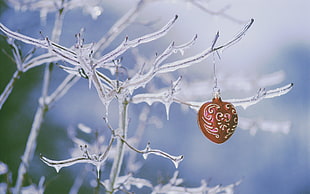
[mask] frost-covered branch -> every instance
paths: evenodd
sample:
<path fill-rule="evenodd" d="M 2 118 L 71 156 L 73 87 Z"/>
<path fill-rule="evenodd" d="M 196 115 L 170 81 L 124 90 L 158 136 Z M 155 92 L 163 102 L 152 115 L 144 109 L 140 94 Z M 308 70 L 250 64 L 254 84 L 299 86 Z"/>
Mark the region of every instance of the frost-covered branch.
<path fill-rule="evenodd" d="M 9 37 L 37 47 L 47 49 L 52 53 L 60 58 L 58 59 L 66 61 L 71 64 L 78 64 L 76 53 L 72 50 L 62 46 L 52 41 L 47 38 L 44 40 L 40 40 L 15 32 L 12 31 L 5 26 L 1 23 L 0 24 L 0 30 L 4 33 Z"/>
<path fill-rule="evenodd" d="M 128 80 L 124 83 L 122 87 L 129 89 L 130 92 L 139 87 L 146 85 L 152 78 L 158 74 L 162 73 L 166 73 L 178 70 L 179 69 L 188 67 L 192 65 L 200 62 L 204 60 L 212 53 L 226 48 L 232 45 L 241 40 L 247 31 L 251 26 L 255 20 L 252 19 L 233 39 L 222 45 L 217 47 L 215 45 L 219 36 L 218 32 L 216 35 L 211 47 L 196 55 L 183 59 L 169 63 L 162 64 L 162 59 L 166 58 L 162 56 L 168 56 L 164 51 L 164 54 L 158 56 L 158 59 L 155 59 L 156 63 L 155 62 L 148 72 L 144 74 L 138 74 L 134 77 L 132 79 Z M 196 40 L 196 35 L 193 40 L 188 43 L 183 45 L 176 48 L 165 50 L 171 52 L 169 55 L 173 52 L 179 51 L 183 52 L 182 51 L 189 46 Z"/>
<path fill-rule="evenodd" d="M 129 148 L 139 153 L 143 154 L 143 158 L 146 159 L 149 154 L 153 154 L 157 155 L 170 159 L 174 164 L 177 169 L 179 164 L 183 159 L 183 155 L 177 156 L 173 156 L 169 154 L 158 149 L 153 149 L 150 147 L 150 143 L 148 143 L 145 149 L 141 150 L 138 149 L 130 145 L 125 139 L 118 135 L 117 135 Z"/>
<path fill-rule="evenodd" d="M 117 48 L 105 55 L 101 58 L 98 60 L 96 65 L 99 67 L 104 67 L 104 64 L 111 61 L 115 59 L 122 54 L 127 50 L 130 48 L 132 48 L 144 43 L 150 42 L 152 41 L 160 38 L 167 34 L 167 33 L 171 28 L 176 21 L 178 17 L 177 15 L 171 20 L 163 27 L 158 31 L 135 39 L 133 40 L 129 40 L 127 36 L 125 39 Z"/>
<path fill-rule="evenodd" d="M 277 97 L 283 95 L 287 93 L 292 89 L 293 85 L 293 83 L 292 83 L 282 87 L 271 90 L 266 91 L 266 89 L 264 88 L 259 89 L 256 95 L 252 97 L 241 99 L 234 99 L 226 100 L 230 102 L 235 106 L 241 106 L 245 109 L 248 107 L 257 103 L 263 99 L 268 98 L 272 98 Z"/>
<path fill-rule="evenodd" d="M 80 79 L 79 77 L 72 74 L 69 74 L 50 96 L 46 97 L 45 102 L 49 107 L 53 105 L 54 101 L 55 102 L 66 94 L 69 89 Z"/>
<path fill-rule="evenodd" d="M 188 1 L 195 6 L 205 12 L 211 15 L 220 16 L 227 19 L 240 24 L 244 23 L 244 21 L 238 19 L 226 13 L 226 12 L 230 7 L 229 5 L 217 11 L 214 11 L 208 8 L 208 6 L 203 4 L 200 0 L 186 0 Z"/>
<path fill-rule="evenodd" d="M 266 98 L 272 98 L 277 97 L 283 95 L 287 93 L 292 89 L 293 85 L 293 83 L 292 83 L 282 87 L 266 91 L 266 89 L 264 88 L 260 88 L 257 93 L 257 94 L 251 97 L 240 99 L 233 99 L 223 100 L 232 103 L 235 107 L 237 106 L 241 106 L 245 109 L 250 106 L 253 105 Z M 177 98 L 174 98 L 174 102 L 175 102 L 186 105 L 198 111 L 200 107 L 204 102 L 186 102 L 181 100 Z"/>
<path fill-rule="evenodd" d="M 114 24 L 109 30 L 94 46 L 94 50 L 95 54 L 99 55 L 113 40 L 128 26 L 129 26 L 136 17 L 140 11 L 144 6 L 146 2 L 145 0 L 140 0 L 138 3 L 123 16 L 116 22 Z"/>
<path fill-rule="evenodd" d="M 50 84 L 52 68 L 53 64 L 46 64 L 44 74 L 42 91 L 40 100 L 39 101 L 39 105 L 35 114 L 34 121 L 33 121 L 30 133 L 28 137 L 26 147 L 22 157 L 22 161 L 19 166 L 18 170 L 18 174 L 15 187 L 15 193 L 19 194 L 21 190 L 25 175 L 27 171 L 29 164 L 33 158 L 36 149 L 37 143 L 37 138 L 46 113 L 48 110 L 48 105 L 46 101 Z M 60 11 L 56 14 L 56 18 L 54 28 L 62 28 L 62 19 L 63 21 L 62 11 Z M 59 31 L 54 29 L 52 34 L 52 38 L 57 41 L 60 35 Z M 67 84 L 64 84 L 63 87 L 67 90 L 71 87 L 66 87 Z M 21 35 L 22 38 L 28 39 L 28 37 Z M 37 41 L 30 38 L 29 41 Z M 20 35 L 15 33 L 16 37 Z M 0 23 L 0 28 L 3 27 Z M 61 93 L 62 95 L 65 93 Z"/>
<path fill-rule="evenodd" d="M 146 93 L 134 95 L 131 100 L 131 102 L 137 104 L 142 102 L 146 102 L 148 105 L 152 105 L 155 102 L 160 102 L 164 104 L 166 109 L 166 112 L 167 120 L 169 120 L 169 112 L 170 106 L 173 102 L 174 97 L 180 89 L 179 86 L 180 80 L 181 82 L 181 78 L 180 76 L 177 80 L 171 83 L 171 87 L 169 89 L 162 92 L 152 93 Z"/>
<path fill-rule="evenodd" d="M 101 167 L 106 160 L 108 156 L 113 143 L 115 138 L 112 136 L 108 145 L 103 154 L 89 154 L 86 144 L 84 147 L 82 145 L 81 148 L 83 152 L 83 156 L 79 157 L 72 158 L 64 160 L 52 160 L 40 155 L 40 159 L 46 164 L 51 167 L 55 168 L 55 169 L 57 173 L 59 172 L 61 168 L 71 166 L 75 164 L 82 163 L 89 163 L 95 166 L 97 170 L 97 176 L 99 180 L 99 176 Z"/>
<path fill-rule="evenodd" d="M 212 53 L 219 50 L 224 49 L 233 45 L 241 40 L 248 30 L 252 25 L 254 21 L 254 19 L 251 19 L 249 23 L 245 25 L 245 26 L 233 39 L 222 45 L 217 47 L 213 46 L 216 44 L 216 40 L 211 47 L 196 55 L 188 58 L 173 62 L 164 64 L 159 68 L 158 73 L 164 73 L 173 71 L 190 66 L 190 65 L 198 63 L 202 61 Z M 218 33 L 215 37 L 215 40 L 219 39 L 218 38 Z"/>
<path fill-rule="evenodd" d="M 13 75 L 10 81 L 7 85 L 2 93 L 1 92 L 0 99 L 0 110 L 1 110 L 3 105 L 7 99 L 9 95 L 10 95 L 17 80 L 19 80 L 20 77 L 22 73 L 21 71 L 16 71 Z"/>

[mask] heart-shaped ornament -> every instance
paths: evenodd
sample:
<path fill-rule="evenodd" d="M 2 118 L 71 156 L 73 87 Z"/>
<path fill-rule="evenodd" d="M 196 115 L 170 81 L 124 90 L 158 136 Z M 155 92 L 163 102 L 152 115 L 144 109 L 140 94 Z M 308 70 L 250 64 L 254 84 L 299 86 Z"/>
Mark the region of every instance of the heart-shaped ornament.
<path fill-rule="evenodd" d="M 199 110 L 198 115 L 198 123 L 201 130 L 205 136 L 213 142 L 220 144 L 224 142 L 230 138 L 234 132 L 238 122 L 238 116 L 235 107 L 231 103 L 227 102 L 223 102 L 219 96 L 213 98 L 212 102 L 207 102 L 202 105 Z"/>

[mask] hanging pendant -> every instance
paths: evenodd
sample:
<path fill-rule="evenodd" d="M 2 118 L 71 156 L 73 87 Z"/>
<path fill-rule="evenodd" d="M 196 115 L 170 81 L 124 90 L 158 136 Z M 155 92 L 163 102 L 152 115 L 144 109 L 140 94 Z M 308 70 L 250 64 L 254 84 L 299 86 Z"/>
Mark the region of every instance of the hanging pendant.
<path fill-rule="evenodd" d="M 238 116 L 235 107 L 231 103 L 222 101 L 219 95 L 215 95 L 212 102 L 207 102 L 202 105 L 199 110 L 198 115 L 198 123 L 201 130 L 206 137 L 213 142 L 220 144 L 226 141 L 231 137 L 234 132 L 238 122 Z"/>

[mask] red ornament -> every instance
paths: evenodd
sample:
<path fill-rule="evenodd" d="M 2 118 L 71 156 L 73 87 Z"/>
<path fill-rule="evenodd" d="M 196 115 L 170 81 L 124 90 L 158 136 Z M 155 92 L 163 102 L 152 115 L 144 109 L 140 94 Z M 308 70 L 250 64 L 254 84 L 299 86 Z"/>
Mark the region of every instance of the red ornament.
<path fill-rule="evenodd" d="M 229 139 L 234 132 L 238 122 L 238 116 L 235 107 L 231 103 L 227 102 L 223 102 L 219 96 L 213 98 L 212 102 L 207 102 L 202 105 L 199 110 L 198 115 L 198 123 L 201 130 L 205 136 L 213 142 L 220 144 L 224 142 Z"/>

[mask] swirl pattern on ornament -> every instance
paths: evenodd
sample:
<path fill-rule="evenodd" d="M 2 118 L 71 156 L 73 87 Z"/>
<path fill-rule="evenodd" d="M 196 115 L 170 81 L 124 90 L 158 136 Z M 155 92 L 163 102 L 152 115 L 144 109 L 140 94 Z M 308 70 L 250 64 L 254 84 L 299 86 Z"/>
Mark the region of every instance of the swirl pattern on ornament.
<path fill-rule="evenodd" d="M 219 98 L 213 98 L 212 102 L 208 102 L 203 105 L 200 109 L 198 115 L 198 122 L 201 130 L 207 138 L 216 143 L 222 143 L 226 141 L 234 132 L 237 126 L 238 120 L 237 112 L 233 105 L 228 102 L 224 102 Z"/>

